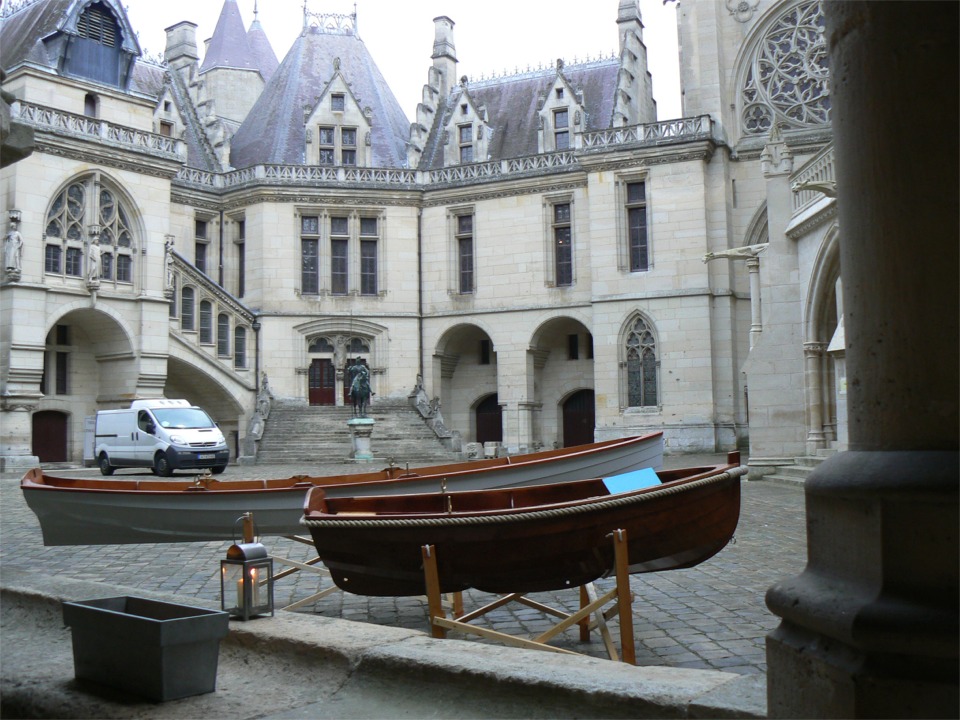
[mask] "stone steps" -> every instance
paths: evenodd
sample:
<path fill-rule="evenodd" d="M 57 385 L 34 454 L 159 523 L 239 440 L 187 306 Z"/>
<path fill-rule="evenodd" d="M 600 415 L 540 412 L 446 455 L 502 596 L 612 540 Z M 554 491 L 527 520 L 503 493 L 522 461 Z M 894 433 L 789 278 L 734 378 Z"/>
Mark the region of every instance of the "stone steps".
<path fill-rule="evenodd" d="M 764 480 L 802 486 L 811 473 L 823 462 L 838 451 L 831 449 L 817 450 L 817 455 L 811 456 L 794 457 L 794 464 L 778 467 L 775 473 L 764 476 Z"/>
<path fill-rule="evenodd" d="M 257 458 L 258 463 L 336 462 L 349 460 L 352 449 L 352 441 L 347 422 L 354 417 L 352 407 L 313 406 L 281 402 L 274 403 L 264 429 Z M 397 464 L 421 465 L 443 463 L 462 459 L 460 454 L 447 449 L 426 424 L 416 410 L 403 401 L 380 401 L 368 409 L 367 415 L 376 422 L 371 440 L 371 447 L 376 460 L 391 461 Z"/>

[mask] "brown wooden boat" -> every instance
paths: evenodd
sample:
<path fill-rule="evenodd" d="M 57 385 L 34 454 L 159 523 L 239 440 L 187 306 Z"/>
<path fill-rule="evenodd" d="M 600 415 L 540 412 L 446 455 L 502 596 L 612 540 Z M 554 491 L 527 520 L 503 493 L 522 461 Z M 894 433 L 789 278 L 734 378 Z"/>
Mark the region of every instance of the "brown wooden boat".
<path fill-rule="evenodd" d="M 45 545 L 111 544 L 229 540 L 237 536 L 236 520 L 242 513 L 253 512 L 258 535 L 292 535 L 299 532 L 306 491 L 315 485 L 327 488 L 327 495 L 414 493 L 438 490 L 442 482 L 453 488 L 477 489 L 542 484 L 662 466 L 662 432 L 650 434 L 516 456 L 412 468 L 390 467 L 380 471 L 326 476 L 299 475 L 287 478 L 256 480 L 223 480 L 207 476 L 167 480 L 149 479 L 95 479 L 52 476 L 38 468 L 27 472 L 20 483 L 27 503 L 40 520 Z"/>
<path fill-rule="evenodd" d="M 581 586 L 611 573 L 615 559 L 609 535 L 619 528 L 627 531 L 630 573 L 641 573 L 694 566 L 718 553 L 730 540 L 738 523 L 740 503 L 739 479 L 747 470 L 739 465 L 739 453 L 731 453 L 726 464 L 656 472 L 653 486 L 633 482 L 645 471 L 611 478 L 601 478 L 521 488 L 469 491 L 442 490 L 437 492 L 387 496 L 329 497 L 321 487 L 309 491 L 301 524 L 308 526 L 319 555 L 339 588 L 359 595 L 384 596 L 422 595 L 425 591 L 421 547 L 431 545 L 435 548 L 441 592 L 454 592 L 472 588 L 495 593 L 525 593 Z"/>

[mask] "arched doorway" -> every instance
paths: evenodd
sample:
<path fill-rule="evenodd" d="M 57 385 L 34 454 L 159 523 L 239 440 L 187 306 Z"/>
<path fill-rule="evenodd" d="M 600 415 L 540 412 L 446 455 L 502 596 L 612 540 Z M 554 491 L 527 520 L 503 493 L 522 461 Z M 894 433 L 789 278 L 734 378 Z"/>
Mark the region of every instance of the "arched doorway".
<path fill-rule="evenodd" d="M 562 406 L 563 428 L 563 446 L 567 447 L 594 442 L 595 414 L 595 403 L 594 390 L 585 389 L 576 392 L 569 396 Z"/>
<path fill-rule="evenodd" d="M 502 442 L 503 438 L 502 423 L 502 409 L 499 404 L 497 394 L 492 394 L 483 399 L 476 407 L 476 439 L 477 443 L 496 442 Z"/>
<path fill-rule="evenodd" d="M 53 410 L 35 412 L 32 417 L 32 453 L 37 456 L 40 462 L 68 462 L 68 414 Z"/>

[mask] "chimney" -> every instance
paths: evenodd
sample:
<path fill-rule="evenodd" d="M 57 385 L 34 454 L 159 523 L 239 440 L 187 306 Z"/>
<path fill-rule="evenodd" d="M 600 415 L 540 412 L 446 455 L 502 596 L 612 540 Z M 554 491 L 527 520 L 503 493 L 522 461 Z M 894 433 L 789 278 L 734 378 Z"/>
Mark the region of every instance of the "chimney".
<path fill-rule="evenodd" d="M 182 21 L 165 29 L 166 35 L 166 44 L 164 59 L 172 70 L 179 70 L 191 64 L 198 62 L 199 57 L 197 50 L 196 33 L 197 25 L 188 21 Z"/>
<path fill-rule="evenodd" d="M 434 67 L 440 76 L 440 85 L 439 89 L 441 98 L 445 97 L 456 82 L 456 75 L 457 61 L 453 36 L 453 28 L 455 23 L 447 16 L 434 17 L 435 29 L 435 37 L 432 58 Z"/>

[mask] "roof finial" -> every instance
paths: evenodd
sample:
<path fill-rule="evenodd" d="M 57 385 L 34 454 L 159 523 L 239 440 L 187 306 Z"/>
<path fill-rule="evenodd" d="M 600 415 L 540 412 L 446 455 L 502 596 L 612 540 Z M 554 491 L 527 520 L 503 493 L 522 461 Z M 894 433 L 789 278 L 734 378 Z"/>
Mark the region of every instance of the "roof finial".
<path fill-rule="evenodd" d="M 307 17 L 308 15 L 307 4 L 307 0 L 304 0 L 303 5 L 303 29 L 306 30 L 308 25 Z"/>
<path fill-rule="evenodd" d="M 258 13 L 257 0 L 255 0 L 254 7 L 254 22 L 256 22 Z"/>

